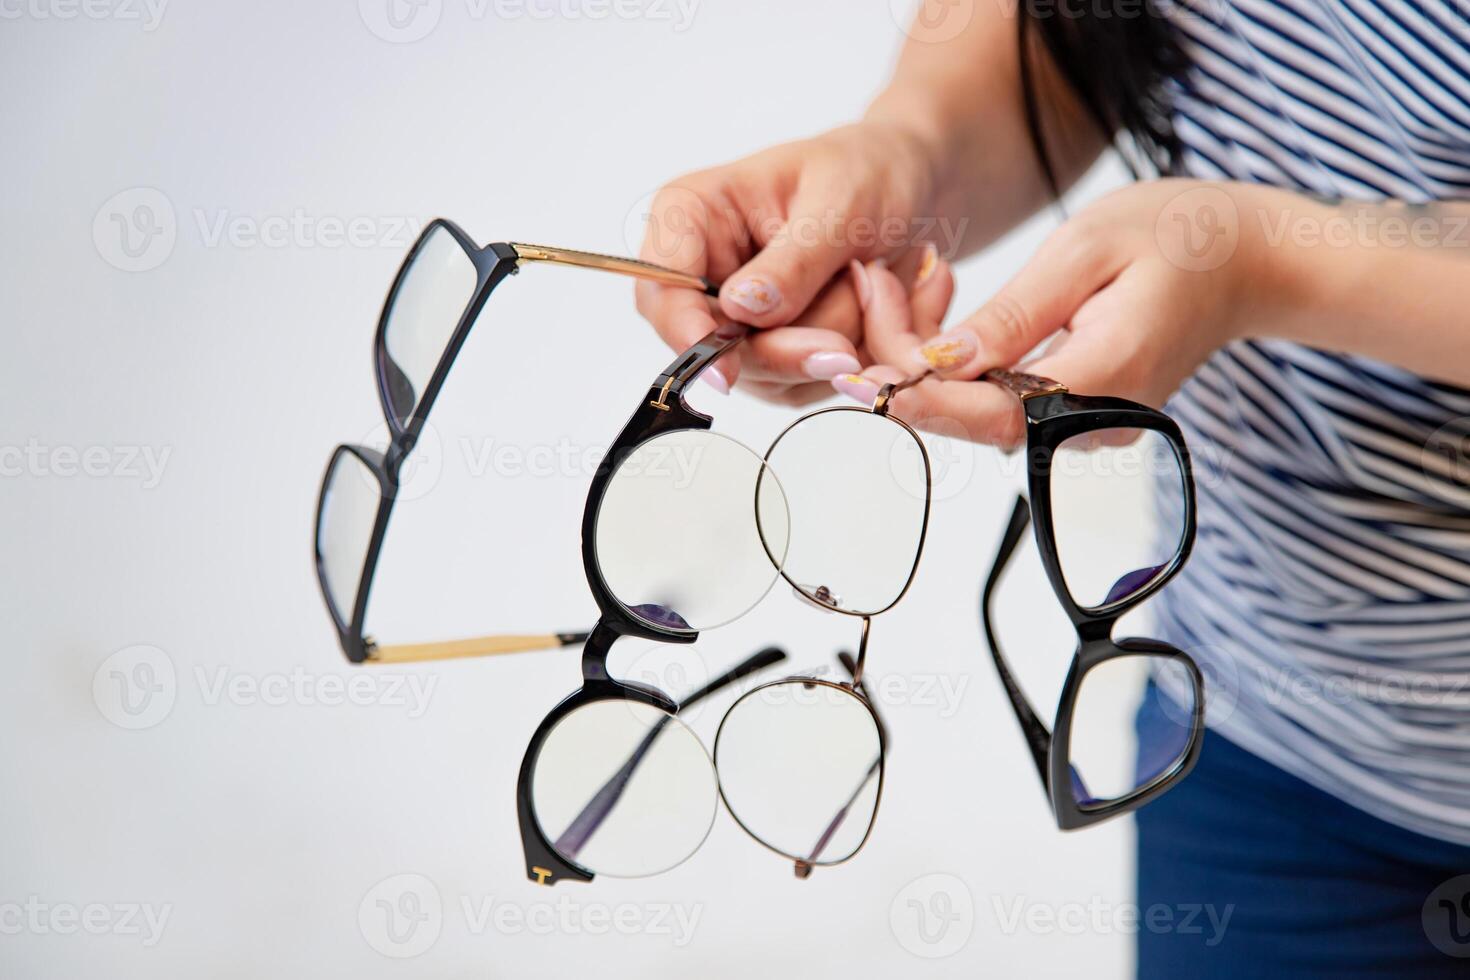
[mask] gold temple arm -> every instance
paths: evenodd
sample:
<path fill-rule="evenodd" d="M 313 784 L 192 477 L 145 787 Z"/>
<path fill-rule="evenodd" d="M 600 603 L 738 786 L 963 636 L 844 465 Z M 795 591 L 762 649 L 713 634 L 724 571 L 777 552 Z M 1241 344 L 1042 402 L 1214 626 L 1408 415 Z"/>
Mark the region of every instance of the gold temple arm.
<path fill-rule="evenodd" d="M 1023 402 L 1031 398 L 1045 395 L 1069 393 L 1067 386 L 1057 381 L 1036 375 L 1002 369 L 993 369 L 981 375 L 979 380 L 988 381 L 1005 388 L 1014 394 Z M 895 383 L 882 385 L 876 398 L 872 410 L 879 415 L 887 414 L 892 397 L 900 392 L 917 384 L 937 373 L 931 369 L 911 376 Z"/>
<path fill-rule="evenodd" d="M 1069 389 L 1062 383 L 1037 375 L 1000 369 L 993 369 L 983 374 L 980 380 L 986 380 L 1006 388 L 1023 401 L 1036 397 L 1052 394 L 1066 394 Z"/>
<path fill-rule="evenodd" d="M 554 634 L 500 635 L 429 643 L 380 646 L 371 638 L 366 638 L 367 653 L 366 662 L 375 664 L 408 663 L 536 651 L 573 645 L 584 641 L 587 635 L 580 633 Z"/>
<path fill-rule="evenodd" d="M 709 295 L 718 295 L 718 289 L 709 280 L 640 260 L 569 249 L 513 242 L 509 244 L 521 262 L 545 262 L 598 270 L 655 281 L 672 286 L 696 289 Z"/>

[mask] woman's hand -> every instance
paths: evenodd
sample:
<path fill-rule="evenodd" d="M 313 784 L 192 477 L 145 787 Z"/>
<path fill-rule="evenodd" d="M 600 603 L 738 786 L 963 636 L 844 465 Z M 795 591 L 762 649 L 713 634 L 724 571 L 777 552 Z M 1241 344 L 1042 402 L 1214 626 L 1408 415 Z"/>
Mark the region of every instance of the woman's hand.
<path fill-rule="evenodd" d="M 724 391 L 738 378 L 760 396 L 793 404 L 830 396 L 829 380 L 872 362 L 864 350 L 860 312 L 848 266 L 854 260 L 885 259 L 911 279 L 926 256 L 913 216 L 932 212 L 932 179 L 921 142 L 900 127 L 866 121 L 808 140 L 775 147 L 743 160 L 675 180 L 655 195 L 640 258 L 724 282 L 717 306 L 695 292 L 641 281 L 637 287 L 637 307 L 672 348 L 685 349 L 725 320 L 783 329 L 758 332 L 703 376 Z"/>
<path fill-rule="evenodd" d="M 939 374 L 896 396 L 893 413 L 921 427 L 960 428 L 972 440 L 1013 448 L 1023 440 L 1023 418 L 1016 397 L 996 385 L 974 381 L 987 369 L 1014 366 L 1050 337 L 1053 343 L 1024 369 L 1062 382 L 1078 393 L 1113 395 L 1160 406 L 1210 354 L 1245 331 L 1282 316 L 1289 305 L 1283 277 L 1263 260 L 1267 251 L 1256 216 L 1283 193 L 1247 185 L 1168 179 L 1131 185 L 1096 202 L 1058 228 L 1020 272 L 981 309 L 947 332 L 928 338 L 916 310 L 938 322 L 932 303 L 948 288 L 923 284 L 909 301 L 898 281 L 880 267 L 867 270 L 873 287 L 865 313 L 866 343 L 880 365 L 862 373 L 871 381 L 891 381 L 929 367 Z M 847 378 L 834 386 L 861 399 L 868 391 Z M 948 281 L 947 267 L 930 281 Z"/>

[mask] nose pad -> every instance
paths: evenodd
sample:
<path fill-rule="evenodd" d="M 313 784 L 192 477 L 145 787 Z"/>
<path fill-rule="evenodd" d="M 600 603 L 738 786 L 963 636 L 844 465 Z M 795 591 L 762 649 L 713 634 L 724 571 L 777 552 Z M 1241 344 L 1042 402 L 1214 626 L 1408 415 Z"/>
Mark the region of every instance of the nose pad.
<path fill-rule="evenodd" d="M 810 605 L 827 612 L 836 611 L 841 607 L 841 597 L 824 585 L 820 585 L 813 588 L 804 585 L 793 587 L 793 593 L 800 599 Z"/>

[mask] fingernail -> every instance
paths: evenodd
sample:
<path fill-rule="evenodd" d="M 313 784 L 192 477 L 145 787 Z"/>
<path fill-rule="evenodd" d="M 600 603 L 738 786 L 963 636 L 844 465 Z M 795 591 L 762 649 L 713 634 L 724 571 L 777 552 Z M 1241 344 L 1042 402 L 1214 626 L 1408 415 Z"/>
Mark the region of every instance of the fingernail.
<path fill-rule="evenodd" d="M 822 351 L 811 354 L 802 361 L 801 368 L 805 375 L 814 380 L 831 380 L 841 375 L 849 374 L 856 375 L 861 369 L 861 364 L 852 356 L 843 352 Z"/>
<path fill-rule="evenodd" d="M 762 315 L 775 309 L 781 303 L 781 293 L 776 286 L 758 278 L 743 279 L 729 290 L 728 299 L 753 315 Z"/>
<path fill-rule="evenodd" d="M 866 311 L 870 302 L 872 294 L 872 286 L 867 269 L 858 260 L 852 260 L 850 264 L 850 273 L 853 277 L 857 294 L 861 309 Z"/>
<path fill-rule="evenodd" d="M 730 391 L 730 386 L 728 381 L 720 370 L 714 366 L 705 370 L 700 376 L 707 384 L 722 395 L 728 395 Z"/>
<path fill-rule="evenodd" d="M 940 335 L 928 341 L 914 352 L 915 357 L 919 363 L 937 371 L 949 371 L 962 367 L 973 359 L 979 352 L 978 340 L 973 334 L 966 330 L 957 329 Z"/>
<path fill-rule="evenodd" d="M 931 278 L 938 267 L 939 259 L 937 248 L 933 243 L 926 243 L 924 249 L 914 288 L 921 286 Z"/>
<path fill-rule="evenodd" d="M 875 400 L 880 387 L 874 382 L 858 374 L 843 374 L 832 380 L 831 384 L 836 391 L 861 403 L 870 404 Z"/>

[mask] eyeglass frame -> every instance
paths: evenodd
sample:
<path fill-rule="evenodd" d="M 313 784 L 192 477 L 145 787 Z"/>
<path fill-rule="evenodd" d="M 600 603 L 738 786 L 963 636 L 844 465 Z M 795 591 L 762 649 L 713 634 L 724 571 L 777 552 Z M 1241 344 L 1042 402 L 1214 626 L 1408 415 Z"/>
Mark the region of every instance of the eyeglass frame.
<path fill-rule="evenodd" d="M 495 288 L 527 263 L 544 263 L 598 270 L 698 290 L 709 296 L 718 296 L 718 288 L 708 280 L 643 261 L 560 247 L 497 241 L 481 248 L 453 221 L 437 217 L 426 225 L 402 262 L 387 293 L 374 336 L 374 375 L 390 438 L 385 450 L 345 443 L 334 448 L 322 479 L 313 527 L 314 560 L 319 587 L 345 656 L 352 664 L 396 664 L 542 650 L 583 644 L 590 633 L 583 630 L 536 634 L 509 634 L 413 644 L 381 645 L 364 631 L 368 601 L 388 526 L 400 486 L 400 474 L 463 345 Z M 387 332 L 394 303 L 411 267 L 432 235 L 439 230 L 449 233 L 475 267 L 477 283 L 424 389 L 407 417 L 399 417 L 392 404 Z M 321 545 L 322 521 L 333 471 L 343 453 L 354 455 L 372 473 L 379 486 L 379 503 L 349 617 L 335 607 L 327 581 Z"/>
<path fill-rule="evenodd" d="M 1120 618 L 1163 588 L 1184 567 L 1196 537 L 1196 496 L 1188 448 L 1178 424 L 1158 410 L 1120 398 L 1076 395 L 1058 382 L 1020 372 L 991 371 L 984 377 L 1005 386 L 1020 398 L 1025 417 L 1029 499 L 1019 495 L 981 594 L 980 608 L 984 635 L 1003 687 L 1028 746 L 1059 829 L 1070 832 L 1140 809 L 1183 780 L 1199 760 L 1205 725 L 1204 677 L 1195 661 L 1183 651 L 1159 640 L 1140 638 L 1113 639 L 1112 632 Z M 1143 587 L 1112 602 L 1091 608 L 1078 602 L 1067 585 L 1056 540 L 1051 491 L 1051 470 L 1055 453 L 1068 438 L 1114 428 L 1140 429 L 1158 433 L 1170 444 L 1182 474 L 1184 532 L 1175 554 Z M 1103 663 L 1128 656 L 1149 656 L 1181 664 L 1189 674 L 1194 694 L 1188 742 L 1180 758 L 1141 786 L 1119 798 L 1085 805 L 1077 799 L 1074 784 L 1082 785 L 1071 760 L 1071 732 L 1078 694 L 1087 673 Z M 994 598 L 1003 573 L 1029 522 L 1032 528 L 1046 575 L 1078 638 L 1051 730 L 1043 723 L 1012 674 L 994 628 Z"/>

